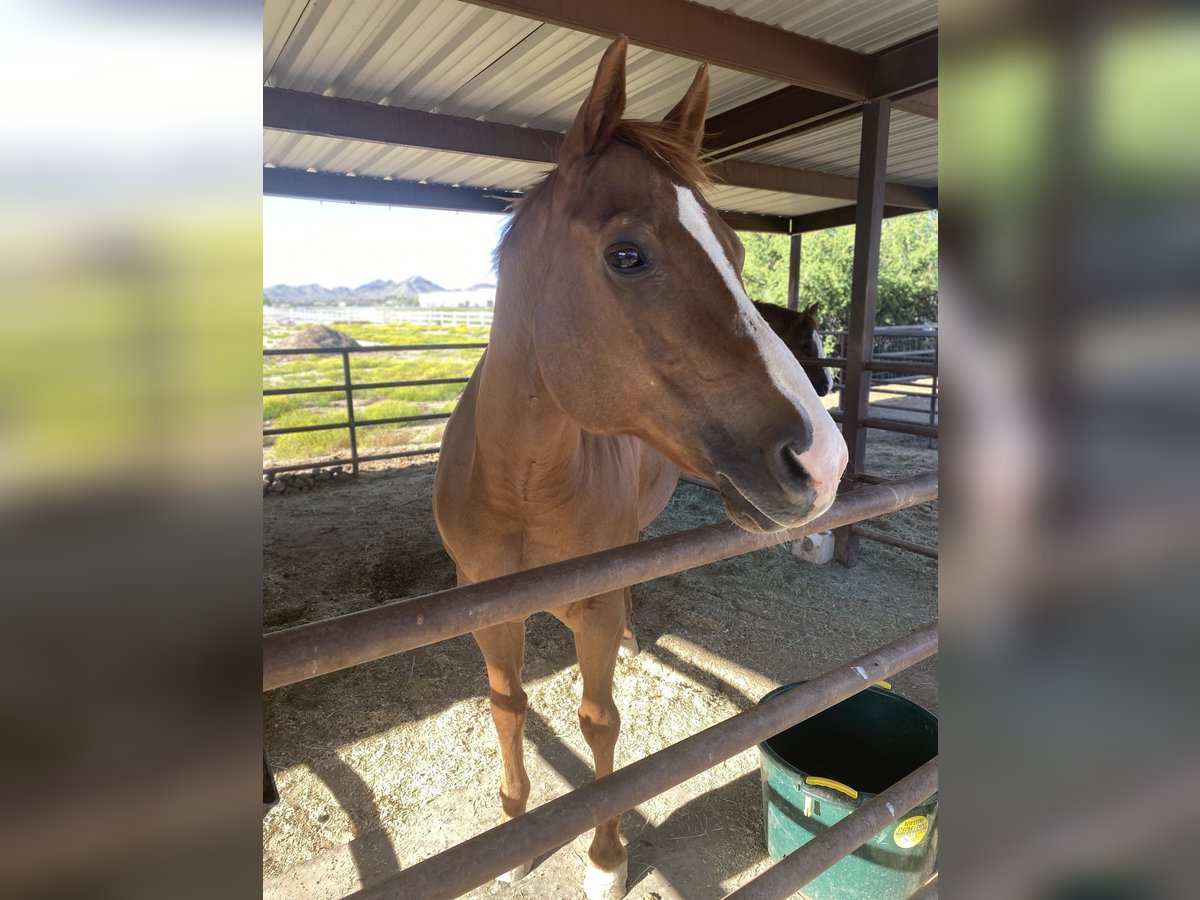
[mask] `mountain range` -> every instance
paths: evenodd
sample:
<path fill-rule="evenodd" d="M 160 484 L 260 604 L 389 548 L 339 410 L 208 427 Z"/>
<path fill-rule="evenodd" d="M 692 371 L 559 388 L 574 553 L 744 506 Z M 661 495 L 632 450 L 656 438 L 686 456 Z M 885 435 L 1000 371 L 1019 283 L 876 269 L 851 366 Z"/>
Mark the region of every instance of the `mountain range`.
<path fill-rule="evenodd" d="M 396 298 L 415 298 L 419 295 L 443 292 L 447 290 L 422 276 L 414 276 L 401 281 L 377 280 L 352 288 L 342 286 L 329 288 L 316 284 L 295 286 L 286 284 L 279 284 L 264 288 L 263 296 L 274 303 L 299 304 L 319 304 L 343 302 L 368 303 Z M 472 286 L 469 290 L 495 287 L 490 284 L 483 283 Z"/>

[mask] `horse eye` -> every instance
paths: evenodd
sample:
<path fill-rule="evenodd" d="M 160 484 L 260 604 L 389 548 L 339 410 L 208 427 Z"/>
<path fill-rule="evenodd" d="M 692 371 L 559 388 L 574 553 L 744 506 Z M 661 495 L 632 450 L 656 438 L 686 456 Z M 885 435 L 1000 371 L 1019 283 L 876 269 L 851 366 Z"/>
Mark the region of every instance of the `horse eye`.
<path fill-rule="evenodd" d="M 632 273 L 644 268 L 646 263 L 639 249 L 631 244 L 619 244 L 611 247 L 606 251 L 606 258 L 609 265 L 618 272 L 625 274 Z"/>

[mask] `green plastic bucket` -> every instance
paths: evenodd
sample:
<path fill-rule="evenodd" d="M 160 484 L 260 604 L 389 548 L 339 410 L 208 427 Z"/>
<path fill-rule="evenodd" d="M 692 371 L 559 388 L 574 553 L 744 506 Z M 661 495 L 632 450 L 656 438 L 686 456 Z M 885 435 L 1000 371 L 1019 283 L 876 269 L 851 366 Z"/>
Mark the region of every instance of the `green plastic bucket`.
<path fill-rule="evenodd" d="M 921 707 L 882 688 L 874 686 L 759 744 L 767 847 L 772 860 L 780 860 L 937 755 L 937 718 Z M 814 900 L 907 900 L 933 873 L 937 848 L 937 797 L 936 793 L 808 884 L 801 894 Z M 764 701 L 798 685 L 792 683 L 769 693 Z"/>

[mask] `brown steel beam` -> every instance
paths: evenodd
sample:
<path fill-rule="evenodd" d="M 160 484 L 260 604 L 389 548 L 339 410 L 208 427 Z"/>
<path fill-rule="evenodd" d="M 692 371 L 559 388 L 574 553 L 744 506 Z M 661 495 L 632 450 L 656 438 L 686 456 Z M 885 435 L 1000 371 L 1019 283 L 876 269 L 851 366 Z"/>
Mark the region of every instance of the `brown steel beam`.
<path fill-rule="evenodd" d="M 555 163 L 564 136 L 557 132 L 483 121 L 279 88 L 264 87 L 263 92 L 263 127 L 289 132 L 482 155 L 532 162 Z"/>
<path fill-rule="evenodd" d="M 861 112 L 863 100 L 850 101 L 804 88 L 790 86 L 710 118 L 706 123 L 705 151 L 713 160 L 735 155 L 855 116 Z M 895 107 L 937 119 L 937 30 L 875 53 L 872 98 L 895 96 Z"/>
<path fill-rule="evenodd" d="M 898 109 L 932 119 L 938 119 L 938 89 L 934 88 L 922 91 L 894 99 L 893 108 Z"/>
<path fill-rule="evenodd" d="M 808 130 L 826 125 L 859 112 L 862 103 L 798 87 L 787 87 L 709 118 L 706 122 L 703 152 L 711 158 L 720 158 L 743 152 Z"/>
<path fill-rule="evenodd" d="M 799 234 L 856 224 L 858 206 L 854 204 L 791 218 L 791 233 Z M 884 206 L 883 217 L 888 218 L 912 214 L 923 211 L 900 206 Z M 936 193 L 932 199 L 936 207 Z"/>
<path fill-rule="evenodd" d="M 874 76 L 872 86 L 872 98 L 888 97 L 910 91 L 914 88 L 936 84 L 938 76 L 938 32 L 934 30 L 910 39 L 881 51 L 874 56 Z"/>
<path fill-rule="evenodd" d="M 467 0 L 481 6 L 609 38 L 624 34 L 635 44 L 677 56 L 681 56 L 842 97 L 861 100 L 868 97 L 875 79 L 876 62 L 873 57 L 686 0 L 477 0 Z"/>
<path fill-rule="evenodd" d="M 555 605 L 576 601 L 750 551 L 797 539 L 814 532 L 840 527 L 876 515 L 925 502 L 937 496 L 937 474 L 862 489 L 839 497 L 827 513 L 800 527 L 768 534 L 751 534 L 727 522 L 653 539 L 510 575 L 270 633 L 263 638 L 264 691 L 455 637 L 488 625 L 519 620 Z"/>
<path fill-rule="evenodd" d="M 267 195 L 451 210 L 505 213 L 511 201 L 521 195 L 514 192 L 402 181 L 324 173 L 313 173 L 294 169 L 263 168 L 263 193 Z"/>
<path fill-rule="evenodd" d="M 788 234 L 790 230 L 790 218 L 782 216 L 767 215 L 729 211 L 718 211 L 724 221 L 736 231 L 764 232 Z"/>
<path fill-rule="evenodd" d="M 326 173 L 311 173 L 295 169 L 263 168 L 264 195 L 464 211 L 475 211 L 505 214 L 511 201 L 521 195 L 516 192 L 401 181 Z M 734 230 L 789 233 L 790 218 L 719 210 L 719 214 Z"/>
<path fill-rule="evenodd" d="M 913 809 L 938 790 L 938 761 L 936 757 L 881 793 L 746 884 L 728 896 L 727 900 L 786 900 L 846 856 L 853 852 L 897 819 Z"/>
<path fill-rule="evenodd" d="M 842 175 L 731 159 L 712 164 L 710 171 L 715 181 L 739 187 L 837 199 L 854 200 L 858 193 L 858 179 Z M 887 184 L 885 190 L 884 198 L 887 205 L 927 210 L 931 207 L 930 192 L 925 189 L 901 184 Z"/>
<path fill-rule="evenodd" d="M 860 422 L 869 410 L 871 372 L 865 366 L 872 358 L 875 320 L 881 231 L 891 104 L 888 98 L 867 103 L 864 110 L 860 151 L 858 208 L 855 234 L 850 311 L 846 345 L 847 366 L 843 371 L 841 398 L 843 416 L 842 429 L 849 453 L 849 462 L 845 475 L 847 485 L 852 487 L 854 476 L 865 469 L 865 435 Z M 835 533 L 835 554 L 839 562 L 851 567 L 857 562 L 859 538 L 845 527 Z"/>
<path fill-rule="evenodd" d="M 780 732 L 856 694 L 875 681 L 888 678 L 937 652 L 937 627 L 935 623 L 795 687 L 711 727 L 415 865 L 393 874 L 349 896 L 358 900 L 369 898 L 421 897 L 430 900 L 458 897 L 499 875 L 564 844 L 603 821 L 624 812 Z M 880 806 L 903 807 L 908 798 L 897 785 L 880 795 Z M 873 814 L 843 828 L 856 836 Z M 923 796 L 902 810 L 907 813 Z"/>
<path fill-rule="evenodd" d="M 564 136 L 557 132 L 463 118 L 269 87 L 264 89 L 264 127 L 295 133 L 553 164 Z M 855 179 L 828 173 L 733 160 L 714 165 L 713 177 L 729 186 L 849 200 L 855 197 Z M 898 184 L 889 186 L 888 203 L 922 209 L 931 207 L 931 193 L 925 189 Z M 778 221 L 759 227 L 742 230 L 780 230 Z M 512 191 L 488 190 L 486 194 L 515 196 Z"/>

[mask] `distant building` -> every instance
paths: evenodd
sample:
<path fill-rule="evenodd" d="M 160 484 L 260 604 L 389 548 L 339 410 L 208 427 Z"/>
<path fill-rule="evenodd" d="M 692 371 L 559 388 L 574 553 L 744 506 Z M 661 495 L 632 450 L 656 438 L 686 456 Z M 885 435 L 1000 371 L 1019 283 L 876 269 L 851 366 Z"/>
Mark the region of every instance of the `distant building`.
<path fill-rule="evenodd" d="M 461 291 L 442 291 L 430 293 L 422 293 L 418 295 L 418 301 L 421 308 L 489 308 L 494 306 L 496 289 L 492 287 L 480 287 Z"/>

